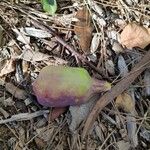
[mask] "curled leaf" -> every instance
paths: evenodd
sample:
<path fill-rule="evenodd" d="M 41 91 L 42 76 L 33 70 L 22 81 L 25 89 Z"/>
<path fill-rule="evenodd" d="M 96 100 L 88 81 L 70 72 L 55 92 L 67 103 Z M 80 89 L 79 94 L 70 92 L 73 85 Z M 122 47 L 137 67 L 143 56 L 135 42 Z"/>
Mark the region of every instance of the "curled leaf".
<path fill-rule="evenodd" d="M 130 49 L 134 48 L 132 47 L 136 47 L 145 48 L 149 43 L 150 45 L 150 34 L 149 29 L 146 29 L 146 28 L 135 23 L 131 23 L 127 25 L 123 30 L 121 34 L 121 40 L 120 38 L 122 45 L 123 45 Z"/>
<path fill-rule="evenodd" d="M 134 104 L 135 106 L 134 101 L 131 96 L 130 94 L 129 96 L 129 94 L 125 92 L 121 94 L 116 98 L 116 106 L 123 109 L 125 112 L 132 112 L 134 108 Z"/>

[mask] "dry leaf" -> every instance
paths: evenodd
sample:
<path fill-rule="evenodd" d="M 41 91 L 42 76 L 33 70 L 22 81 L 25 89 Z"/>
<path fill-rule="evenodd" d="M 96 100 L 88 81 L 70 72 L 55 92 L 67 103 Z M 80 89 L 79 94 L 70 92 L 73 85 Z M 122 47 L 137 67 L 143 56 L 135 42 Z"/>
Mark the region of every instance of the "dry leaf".
<path fill-rule="evenodd" d="M 124 50 L 122 46 L 119 42 L 115 41 L 114 40 L 112 47 L 112 48 L 115 52 L 117 54 L 122 53 Z"/>
<path fill-rule="evenodd" d="M 78 20 L 75 24 L 74 31 L 77 36 L 78 36 L 80 45 L 82 49 L 85 53 L 89 53 L 90 52 L 89 50 L 92 37 L 92 33 L 91 18 L 88 10 L 85 6 L 82 10 L 78 10 L 77 15 L 76 13 L 76 17 Z"/>
<path fill-rule="evenodd" d="M 7 91 L 12 94 L 15 98 L 20 99 L 26 99 L 27 97 L 27 93 L 23 90 L 17 87 L 11 83 L 6 83 L 6 86 L 5 84 L 6 91 Z"/>
<path fill-rule="evenodd" d="M 126 76 L 127 75 L 129 71 L 128 72 L 128 67 L 123 56 L 121 55 L 119 55 L 117 64 L 118 66 L 118 67 L 120 74 L 118 74 L 122 77 Z"/>
<path fill-rule="evenodd" d="M 116 102 L 115 102 L 117 107 L 121 108 L 126 112 L 132 112 L 134 109 L 134 101 L 131 96 L 130 94 L 129 96 L 129 94 L 125 92 L 121 94 L 116 98 Z"/>
<path fill-rule="evenodd" d="M 105 63 L 105 67 L 108 72 L 112 75 L 116 74 L 115 73 L 115 66 L 113 61 L 111 60 L 107 60 Z"/>
<path fill-rule="evenodd" d="M 15 29 L 12 30 L 16 33 L 17 37 L 17 40 L 23 43 L 28 45 L 29 43 L 30 45 L 30 37 L 26 36 L 23 30 L 24 29 L 20 29 L 20 32 L 19 30 L 15 28 Z"/>
<path fill-rule="evenodd" d="M 144 91 L 145 96 L 149 96 L 150 94 L 150 70 L 148 69 L 147 69 L 144 74 L 144 81 L 145 93 Z"/>
<path fill-rule="evenodd" d="M 91 53 L 94 53 L 97 49 L 100 43 L 100 37 L 101 37 L 100 33 L 95 33 L 92 39 L 91 45 L 90 49 Z"/>
<path fill-rule="evenodd" d="M 91 8 L 100 16 L 104 17 L 105 13 L 104 9 L 99 5 L 95 2 L 94 1 L 90 1 L 92 6 Z"/>
<path fill-rule="evenodd" d="M 2 77 L 2 76 L 12 72 L 15 70 L 14 61 L 11 59 L 9 60 L 4 61 L 4 64 L 1 65 L 3 65 L 2 69 L 0 66 L 1 71 L 0 69 L 0 77 Z"/>
<path fill-rule="evenodd" d="M 119 41 L 119 33 L 116 31 L 112 29 L 108 29 L 110 30 L 106 30 L 108 31 L 106 32 L 108 37 L 109 38 L 114 41 L 115 39 L 115 41 Z"/>
<path fill-rule="evenodd" d="M 131 112 L 130 110 L 130 114 L 129 112 L 126 117 L 127 125 L 128 137 L 132 146 L 133 147 L 137 147 L 138 143 L 137 128 L 137 124 L 136 119 L 135 117 L 137 113 L 136 112 L 135 107 L 135 103 L 134 105 L 134 107 Z M 137 102 L 136 101 L 135 98 L 135 93 L 134 89 L 130 89 L 130 93 L 132 98 L 133 103 Z"/>
<path fill-rule="evenodd" d="M 23 52 L 19 57 L 24 60 L 26 61 L 33 62 L 41 61 L 46 60 L 50 57 L 49 55 L 39 52 L 32 51 L 28 50 L 27 50 Z"/>
<path fill-rule="evenodd" d="M 128 137 L 132 146 L 133 147 L 137 147 L 138 143 L 138 139 L 136 131 L 137 131 L 136 118 L 134 117 L 135 115 L 133 111 L 132 114 L 127 114 L 126 118 L 127 122 L 127 125 Z"/>
<path fill-rule="evenodd" d="M 149 43 L 150 45 L 150 34 L 149 29 L 146 29 L 146 28 L 135 23 L 131 23 L 127 25 L 123 30 L 121 34 L 121 40 L 120 38 L 122 45 L 123 45 L 130 49 L 134 48 L 132 47 L 136 47 L 145 48 Z"/>
<path fill-rule="evenodd" d="M 89 99 L 91 100 L 86 103 L 79 106 L 70 106 L 69 110 L 71 115 L 71 122 L 69 126 L 69 128 L 71 131 L 72 132 L 73 132 L 77 129 L 80 124 L 88 115 L 96 102 L 96 101 L 99 97 L 99 95 L 95 95 Z"/>
<path fill-rule="evenodd" d="M 47 32 L 40 29 L 36 29 L 31 27 L 27 27 L 23 29 L 25 30 L 24 31 L 30 36 L 31 36 L 39 38 L 49 38 L 53 36 Z"/>
<path fill-rule="evenodd" d="M 57 108 L 53 108 L 51 115 L 51 119 L 52 121 L 57 118 L 67 110 L 67 108 L 65 107 L 60 108 L 62 107 L 58 108 L 60 107 L 55 107 Z"/>
<path fill-rule="evenodd" d="M 94 129 L 97 136 L 102 143 L 105 141 L 104 135 L 105 129 L 104 127 L 103 129 L 103 124 L 101 123 L 95 122 L 95 124 Z"/>
<path fill-rule="evenodd" d="M 126 121 L 128 136 L 130 143 L 132 147 L 136 147 L 138 144 L 138 138 L 136 132 L 137 131 L 136 118 L 134 116 L 136 115 L 135 108 L 135 103 L 134 90 L 131 90 L 129 95 L 127 92 L 125 92 L 123 93 L 117 97 L 116 101 L 116 105 L 117 107 L 121 107 L 125 112 L 128 112 L 126 117 Z"/>

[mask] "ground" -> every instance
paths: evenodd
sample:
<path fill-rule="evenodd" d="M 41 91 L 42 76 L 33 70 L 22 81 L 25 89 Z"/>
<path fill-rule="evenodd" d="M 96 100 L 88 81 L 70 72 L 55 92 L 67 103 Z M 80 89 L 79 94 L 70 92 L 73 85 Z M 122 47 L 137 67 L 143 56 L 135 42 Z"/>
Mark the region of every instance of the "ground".
<path fill-rule="evenodd" d="M 106 106 L 108 99 L 103 106 L 99 103 L 98 109 L 103 108 L 97 115 L 96 119 L 92 123 L 92 127 L 86 132 L 86 136 L 83 140 L 83 131 L 86 131 L 87 119 L 92 109 L 107 91 L 103 90 L 95 94 L 92 98 L 88 98 L 88 102 L 80 106 L 69 106 L 64 109 L 56 109 L 39 105 L 32 87 L 32 84 L 38 76 L 42 68 L 48 65 L 77 67 L 81 67 L 86 69 L 91 77 L 101 80 L 109 82 L 112 88 L 119 83 L 121 79 L 128 78 L 137 63 L 142 62 L 143 56 L 149 56 L 150 42 L 150 2 L 147 0 L 87 0 L 80 1 L 70 0 L 56 0 L 57 6 L 56 10 L 51 6 L 52 11 L 45 12 L 43 9 L 43 3 L 37 0 L 1 0 L 0 3 L 0 149 L 24 150 L 49 150 L 53 149 L 72 150 L 103 150 L 112 149 L 116 150 L 143 149 L 150 149 L 150 104 L 149 100 L 150 92 L 150 80 L 149 59 L 145 57 L 146 64 L 138 65 L 137 74 L 134 69 L 136 80 L 134 77 L 131 85 L 126 79 L 124 84 L 109 97 L 117 96 Z M 119 94 L 119 89 L 123 89 L 125 85 L 128 87 Z"/>

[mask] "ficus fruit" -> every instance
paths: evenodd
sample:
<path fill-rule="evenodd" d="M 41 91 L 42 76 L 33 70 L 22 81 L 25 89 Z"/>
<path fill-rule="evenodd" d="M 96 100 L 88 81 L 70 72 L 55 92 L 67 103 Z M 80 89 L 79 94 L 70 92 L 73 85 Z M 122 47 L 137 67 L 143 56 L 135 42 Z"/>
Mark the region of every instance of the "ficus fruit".
<path fill-rule="evenodd" d="M 41 70 L 39 75 L 35 81 L 33 83 L 33 90 L 36 96 L 39 103 L 44 106 L 55 107 L 61 107 L 73 105 L 79 105 L 85 103 L 89 98 L 92 94 L 104 91 L 110 90 L 111 86 L 107 81 L 98 80 L 98 79 L 91 78 L 88 72 L 83 68 L 76 67 L 56 66 L 46 66 Z"/>

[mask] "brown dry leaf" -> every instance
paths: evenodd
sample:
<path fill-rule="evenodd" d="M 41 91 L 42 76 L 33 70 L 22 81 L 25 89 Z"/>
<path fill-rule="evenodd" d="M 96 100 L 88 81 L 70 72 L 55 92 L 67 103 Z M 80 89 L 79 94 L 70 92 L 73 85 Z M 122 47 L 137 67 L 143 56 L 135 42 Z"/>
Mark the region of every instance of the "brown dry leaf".
<path fill-rule="evenodd" d="M 115 102 L 117 107 L 121 108 L 126 112 L 132 112 L 134 109 L 134 101 L 131 96 L 130 94 L 129 96 L 129 94 L 125 92 L 121 94 L 116 98 L 116 102 Z"/>
<path fill-rule="evenodd" d="M 85 53 L 89 53 L 91 51 L 89 50 L 92 38 L 92 31 L 91 18 L 88 10 L 85 6 L 82 10 L 78 10 L 77 15 L 76 13 L 76 17 L 78 20 L 75 24 L 74 31 L 77 36 L 78 36 L 80 45 L 82 49 Z"/>
<path fill-rule="evenodd" d="M 150 29 L 146 29 L 146 28 L 135 23 L 131 23 L 127 25 L 123 30 L 121 34 L 121 41 L 122 45 L 126 46 L 127 48 L 132 49 L 133 47 L 137 47 L 144 48 L 149 44 L 150 44 Z"/>

